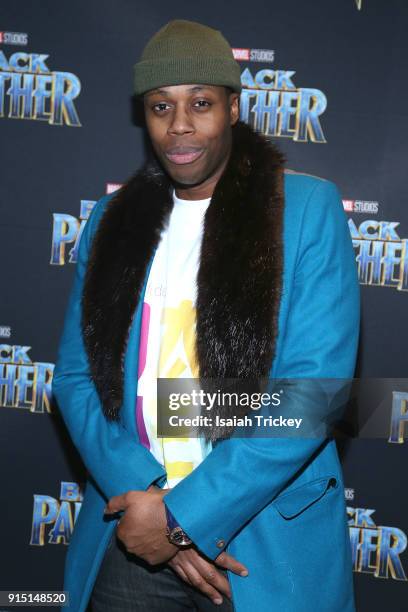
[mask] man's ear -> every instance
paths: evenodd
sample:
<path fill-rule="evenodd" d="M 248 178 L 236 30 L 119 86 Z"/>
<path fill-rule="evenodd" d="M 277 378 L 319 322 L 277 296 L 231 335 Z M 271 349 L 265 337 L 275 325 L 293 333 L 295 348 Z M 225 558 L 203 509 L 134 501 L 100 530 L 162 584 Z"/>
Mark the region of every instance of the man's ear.
<path fill-rule="evenodd" d="M 235 125 L 235 123 L 239 120 L 240 112 L 240 105 L 239 107 L 240 99 L 240 94 L 234 92 L 232 93 L 231 93 L 229 97 L 230 121 L 231 126 Z"/>

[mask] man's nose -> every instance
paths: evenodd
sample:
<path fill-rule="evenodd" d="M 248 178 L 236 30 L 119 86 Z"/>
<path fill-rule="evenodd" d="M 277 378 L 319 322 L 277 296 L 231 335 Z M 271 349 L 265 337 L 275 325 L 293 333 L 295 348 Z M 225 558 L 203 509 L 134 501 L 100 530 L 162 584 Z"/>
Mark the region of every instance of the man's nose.
<path fill-rule="evenodd" d="M 181 105 L 177 105 L 175 109 L 173 114 L 172 119 L 168 128 L 168 133 L 173 134 L 180 135 L 193 132 L 194 128 L 189 114 L 185 108 Z"/>

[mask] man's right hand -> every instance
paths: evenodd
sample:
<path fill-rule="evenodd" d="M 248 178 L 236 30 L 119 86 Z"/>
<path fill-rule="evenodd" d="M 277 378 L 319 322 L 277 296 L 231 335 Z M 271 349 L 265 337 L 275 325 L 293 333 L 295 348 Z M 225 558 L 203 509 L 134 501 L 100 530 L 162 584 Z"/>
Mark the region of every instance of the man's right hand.
<path fill-rule="evenodd" d="M 246 567 L 224 551 L 213 561 L 206 558 L 195 547 L 191 547 L 184 549 L 180 549 L 167 563 L 184 581 L 193 586 L 205 594 L 216 604 L 222 604 L 222 594 L 231 599 L 231 592 L 228 580 L 224 574 L 218 570 L 215 564 L 231 571 L 241 576 L 247 575 L 248 571 Z"/>

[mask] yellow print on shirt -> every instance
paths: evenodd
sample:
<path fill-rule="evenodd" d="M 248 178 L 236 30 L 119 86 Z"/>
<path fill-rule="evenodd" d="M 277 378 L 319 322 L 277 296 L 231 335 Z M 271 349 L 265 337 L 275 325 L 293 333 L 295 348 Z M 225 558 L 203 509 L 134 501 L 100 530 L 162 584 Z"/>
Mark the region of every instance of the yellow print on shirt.
<path fill-rule="evenodd" d="M 187 377 L 195 378 L 198 377 L 198 365 L 195 352 L 195 334 L 196 310 L 191 300 L 182 300 L 177 307 L 168 307 L 163 309 L 161 324 L 164 326 L 164 332 L 162 336 L 158 372 L 158 377 L 163 378 L 177 378 L 183 375 L 188 368 L 191 372 Z M 179 350 L 183 347 L 184 351 Z"/>
<path fill-rule="evenodd" d="M 191 300 L 182 300 L 177 307 L 168 307 L 163 309 L 161 323 L 164 328 L 162 336 L 158 369 L 158 377 L 167 378 L 177 378 L 186 375 L 193 378 L 198 377 L 198 366 L 195 353 L 195 334 L 196 310 Z M 187 444 L 190 442 L 189 438 L 162 438 L 162 444 L 164 464 L 166 470 L 168 483 L 172 486 L 178 481 L 186 476 L 194 469 L 193 461 L 168 461 L 166 449 L 167 445 Z"/>

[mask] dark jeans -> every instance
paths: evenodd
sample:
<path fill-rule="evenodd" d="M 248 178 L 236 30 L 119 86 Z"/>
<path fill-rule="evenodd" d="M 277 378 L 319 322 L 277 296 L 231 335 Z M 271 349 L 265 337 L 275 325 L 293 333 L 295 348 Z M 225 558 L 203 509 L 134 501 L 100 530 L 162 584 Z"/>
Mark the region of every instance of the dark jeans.
<path fill-rule="evenodd" d="M 91 599 L 91 612 L 136 612 L 140 611 L 153 612 L 178 612 L 189 610 L 204 612 L 233 612 L 234 608 L 231 601 L 222 594 L 223 603 L 219 605 L 215 604 L 205 595 L 181 579 L 175 571 L 165 564 L 151 566 L 135 555 L 128 553 L 114 532 L 104 557 L 96 580 Z M 226 575 L 226 570 L 219 569 Z"/>

